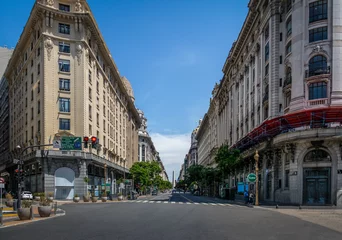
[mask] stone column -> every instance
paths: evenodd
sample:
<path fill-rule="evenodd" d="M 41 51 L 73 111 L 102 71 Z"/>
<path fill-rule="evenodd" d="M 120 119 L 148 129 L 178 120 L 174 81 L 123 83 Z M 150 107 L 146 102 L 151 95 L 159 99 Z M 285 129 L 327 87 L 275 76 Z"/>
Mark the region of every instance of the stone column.
<path fill-rule="evenodd" d="M 328 10 L 328 17 L 331 12 L 332 16 L 332 26 L 331 30 L 332 34 L 331 33 L 332 41 L 332 52 L 331 50 L 332 56 L 331 62 L 332 70 L 332 82 L 331 105 L 342 105 L 342 61 L 341 63 L 342 55 L 342 41 L 341 37 L 342 33 L 342 5 L 340 1 L 334 0 L 328 5 L 328 9 L 330 4 L 331 9 Z"/>
<path fill-rule="evenodd" d="M 270 117 L 273 118 L 279 114 L 279 22 L 280 18 L 279 11 L 279 0 L 273 0 L 270 2 L 271 6 L 271 18 L 270 20 L 271 24 L 270 34 L 271 32 L 270 39 L 270 73 L 271 79 L 269 89 L 270 113 Z"/>

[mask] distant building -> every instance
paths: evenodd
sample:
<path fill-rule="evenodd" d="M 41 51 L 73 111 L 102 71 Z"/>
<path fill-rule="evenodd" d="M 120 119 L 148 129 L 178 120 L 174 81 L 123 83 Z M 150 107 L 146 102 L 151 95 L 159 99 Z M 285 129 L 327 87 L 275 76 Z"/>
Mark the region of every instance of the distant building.
<path fill-rule="evenodd" d="M 138 111 L 141 121 L 141 125 L 138 131 L 138 160 L 139 162 L 152 161 L 156 161 L 157 159 L 157 152 L 155 148 L 154 144 L 148 132 L 147 127 L 147 120 L 142 110 L 138 109 Z"/>

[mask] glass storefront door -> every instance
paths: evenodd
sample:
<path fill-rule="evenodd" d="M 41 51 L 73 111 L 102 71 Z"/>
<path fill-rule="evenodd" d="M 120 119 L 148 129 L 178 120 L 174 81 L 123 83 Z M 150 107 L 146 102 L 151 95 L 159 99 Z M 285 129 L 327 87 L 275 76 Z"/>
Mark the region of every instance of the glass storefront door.
<path fill-rule="evenodd" d="M 304 168 L 304 186 L 303 191 L 304 195 L 303 204 L 312 205 L 321 205 L 330 204 L 331 202 L 330 198 L 331 194 L 331 189 L 330 185 L 331 177 L 331 168 Z"/>

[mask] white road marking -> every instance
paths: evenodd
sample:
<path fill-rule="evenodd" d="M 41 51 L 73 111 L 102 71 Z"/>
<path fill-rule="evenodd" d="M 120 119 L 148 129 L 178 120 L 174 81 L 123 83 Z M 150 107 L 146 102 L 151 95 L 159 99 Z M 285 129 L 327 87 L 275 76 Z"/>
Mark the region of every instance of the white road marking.
<path fill-rule="evenodd" d="M 223 204 L 218 204 L 218 205 L 222 206 L 226 206 Z"/>
<path fill-rule="evenodd" d="M 189 202 L 188 202 L 185 204 L 193 204 Z"/>
<path fill-rule="evenodd" d="M 179 204 L 183 204 L 183 202 L 179 202 Z"/>
<path fill-rule="evenodd" d="M 201 203 L 204 205 L 209 205 L 206 203 Z"/>
<path fill-rule="evenodd" d="M 146 200 L 144 201 L 143 202 L 143 203 L 147 203 L 149 201 Z"/>
<path fill-rule="evenodd" d="M 233 205 L 230 204 L 226 204 L 224 205 L 232 207 Z"/>
<path fill-rule="evenodd" d="M 154 201 L 149 201 L 149 203 L 154 203 Z"/>
<path fill-rule="evenodd" d="M 214 203 L 210 203 L 211 205 L 216 206 L 216 204 Z"/>
<path fill-rule="evenodd" d="M 162 203 L 170 203 L 166 201 L 165 201 Z"/>
<path fill-rule="evenodd" d="M 171 202 L 171 204 L 175 204 L 175 202 Z"/>
<path fill-rule="evenodd" d="M 198 205 L 200 203 L 195 202 L 194 204 Z"/>
<path fill-rule="evenodd" d="M 157 203 L 161 203 L 161 201 L 157 201 Z"/>
<path fill-rule="evenodd" d="M 137 202 L 142 202 L 142 200 L 138 200 Z"/>

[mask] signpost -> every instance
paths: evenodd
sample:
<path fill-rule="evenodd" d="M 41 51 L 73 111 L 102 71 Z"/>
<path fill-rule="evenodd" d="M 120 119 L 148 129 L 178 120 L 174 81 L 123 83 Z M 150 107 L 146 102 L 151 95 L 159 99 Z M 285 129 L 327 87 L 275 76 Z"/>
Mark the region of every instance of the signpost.
<path fill-rule="evenodd" d="M 61 143 L 61 139 L 58 138 L 57 140 L 57 138 L 53 140 L 53 148 L 58 148 L 59 150 L 62 146 Z"/>
<path fill-rule="evenodd" d="M 256 174 L 252 173 L 250 173 L 247 177 L 248 181 L 253 183 L 256 182 Z"/>
<path fill-rule="evenodd" d="M 82 138 L 80 137 L 67 137 L 63 136 L 61 140 L 61 150 L 82 150 Z"/>
<path fill-rule="evenodd" d="M 2 188 L 6 187 L 5 186 L 5 179 L 4 178 L 0 178 L 0 200 L 1 206 L 0 204 L 1 212 L 2 215 L 2 206 L 3 208 L 2 203 Z M 1 216 L 0 216 L 1 219 L 3 217 Z"/>

